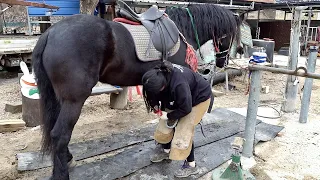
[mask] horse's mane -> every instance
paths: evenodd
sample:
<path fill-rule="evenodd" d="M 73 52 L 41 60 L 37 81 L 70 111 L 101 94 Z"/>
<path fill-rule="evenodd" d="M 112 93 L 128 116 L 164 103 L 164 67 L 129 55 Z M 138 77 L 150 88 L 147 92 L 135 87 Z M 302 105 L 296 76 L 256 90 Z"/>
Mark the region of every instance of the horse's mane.
<path fill-rule="evenodd" d="M 240 26 L 241 22 L 239 17 L 235 16 L 233 12 L 221 6 L 210 4 L 190 4 L 187 6 L 193 17 L 195 26 L 197 30 L 199 38 L 203 37 L 211 39 L 213 38 L 213 33 L 215 38 L 220 38 L 226 35 L 232 35 L 236 36 Z M 169 15 L 170 19 L 174 21 L 183 35 L 191 38 L 195 38 L 195 35 L 187 9 L 184 7 L 168 7 L 165 12 Z"/>

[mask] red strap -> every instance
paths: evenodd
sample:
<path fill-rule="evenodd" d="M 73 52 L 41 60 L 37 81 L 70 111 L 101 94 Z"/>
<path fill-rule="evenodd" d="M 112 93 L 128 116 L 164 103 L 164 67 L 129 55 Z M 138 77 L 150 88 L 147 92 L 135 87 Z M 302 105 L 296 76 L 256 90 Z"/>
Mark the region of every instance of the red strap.
<path fill-rule="evenodd" d="M 129 93 L 128 97 L 130 102 L 134 101 L 133 100 L 132 95 L 132 89 L 133 88 L 129 87 L 128 92 Z"/>
<path fill-rule="evenodd" d="M 142 96 L 142 94 L 140 90 L 139 86 L 136 86 L 136 90 L 138 95 Z"/>
<path fill-rule="evenodd" d="M 216 52 L 220 52 L 219 48 L 217 46 L 216 39 L 215 41 L 215 36 L 213 36 L 213 41 L 214 47 Z"/>
<path fill-rule="evenodd" d="M 160 115 L 158 116 L 162 116 L 163 115 L 161 110 L 157 110 L 159 111 L 154 111 L 154 113 Z"/>
<path fill-rule="evenodd" d="M 133 25 L 141 25 L 141 23 L 140 22 L 136 22 L 123 18 L 114 18 L 113 21 L 116 22 L 120 22 Z"/>

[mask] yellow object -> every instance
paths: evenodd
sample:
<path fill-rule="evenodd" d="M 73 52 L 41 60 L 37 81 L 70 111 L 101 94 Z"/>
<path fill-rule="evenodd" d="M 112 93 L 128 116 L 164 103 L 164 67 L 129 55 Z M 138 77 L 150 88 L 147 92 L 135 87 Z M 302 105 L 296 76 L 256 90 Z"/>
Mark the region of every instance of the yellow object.
<path fill-rule="evenodd" d="M 169 158 L 173 160 L 185 160 L 189 155 L 192 147 L 192 143 L 194 135 L 196 125 L 199 124 L 202 118 L 207 111 L 209 107 L 211 98 L 203 102 L 192 108 L 192 111 L 187 115 L 179 120 L 177 125 L 174 130 L 166 127 L 166 121 L 160 119 L 154 137 L 157 142 L 163 144 L 169 143 L 172 140 L 170 153 Z"/>
<path fill-rule="evenodd" d="M 167 127 L 166 124 L 166 120 L 161 118 L 160 117 L 158 125 L 154 134 L 154 138 L 157 142 L 161 144 L 165 144 L 169 143 L 172 139 L 174 134 L 174 130 Z"/>

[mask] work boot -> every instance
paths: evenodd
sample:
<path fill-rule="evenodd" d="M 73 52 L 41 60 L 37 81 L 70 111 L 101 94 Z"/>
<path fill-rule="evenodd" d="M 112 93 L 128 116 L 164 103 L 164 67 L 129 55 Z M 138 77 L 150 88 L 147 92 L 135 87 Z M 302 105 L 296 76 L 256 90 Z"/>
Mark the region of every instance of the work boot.
<path fill-rule="evenodd" d="M 168 119 L 166 125 L 167 127 L 171 129 L 175 128 L 178 122 L 178 120 L 174 120 Z"/>
<path fill-rule="evenodd" d="M 155 153 L 151 158 L 151 160 L 150 158 L 151 162 L 155 163 L 160 162 L 164 160 L 169 159 L 169 153 L 164 152 L 163 148 L 157 148 L 156 152 Z"/>
<path fill-rule="evenodd" d="M 183 165 L 175 174 L 175 176 L 179 178 L 183 178 L 187 177 L 191 175 L 195 175 L 199 173 L 199 170 L 196 165 L 196 167 L 191 167 L 186 160 Z"/>

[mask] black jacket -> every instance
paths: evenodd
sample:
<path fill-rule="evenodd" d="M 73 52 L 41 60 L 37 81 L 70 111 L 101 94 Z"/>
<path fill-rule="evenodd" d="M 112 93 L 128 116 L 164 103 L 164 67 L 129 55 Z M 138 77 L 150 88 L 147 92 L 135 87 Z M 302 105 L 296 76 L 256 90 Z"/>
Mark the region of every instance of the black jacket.
<path fill-rule="evenodd" d="M 205 101 L 210 98 L 212 93 L 210 85 L 204 78 L 190 69 L 185 67 L 174 64 L 174 69 L 171 73 L 168 84 L 169 84 L 160 94 L 158 98 L 161 103 L 161 110 L 165 111 L 165 108 L 169 109 L 174 111 L 167 114 L 168 119 L 179 119 L 185 116 L 191 112 L 192 108 L 200 103 Z"/>

